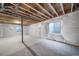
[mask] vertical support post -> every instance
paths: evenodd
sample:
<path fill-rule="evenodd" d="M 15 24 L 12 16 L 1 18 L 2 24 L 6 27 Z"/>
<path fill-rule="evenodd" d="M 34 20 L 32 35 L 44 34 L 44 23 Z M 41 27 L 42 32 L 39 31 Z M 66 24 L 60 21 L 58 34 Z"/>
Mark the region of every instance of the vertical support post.
<path fill-rule="evenodd" d="M 21 42 L 24 43 L 23 38 L 23 17 L 21 17 L 21 35 L 22 39 L 21 37 Z"/>

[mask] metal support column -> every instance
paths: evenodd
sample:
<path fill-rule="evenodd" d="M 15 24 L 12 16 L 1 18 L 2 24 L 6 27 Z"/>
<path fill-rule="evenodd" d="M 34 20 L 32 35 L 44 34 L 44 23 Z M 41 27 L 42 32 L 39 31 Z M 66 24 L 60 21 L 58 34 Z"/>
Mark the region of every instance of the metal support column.
<path fill-rule="evenodd" d="M 23 17 L 21 17 L 21 35 L 22 39 L 21 37 L 21 42 L 24 43 L 23 38 Z"/>
<path fill-rule="evenodd" d="M 24 42 L 23 37 L 23 17 L 21 15 L 21 38 L 22 36 L 21 41 L 24 45 L 32 54 L 32 55 L 36 56 L 38 55 L 34 52 L 36 51 L 34 51 Z"/>

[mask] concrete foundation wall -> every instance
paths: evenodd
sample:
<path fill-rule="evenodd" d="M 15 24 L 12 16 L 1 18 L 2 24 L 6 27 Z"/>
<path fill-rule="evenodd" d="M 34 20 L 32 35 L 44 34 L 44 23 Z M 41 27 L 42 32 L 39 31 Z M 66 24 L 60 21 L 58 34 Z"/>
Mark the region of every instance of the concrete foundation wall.
<path fill-rule="evenodd" d="M 48 25 L 45 25 L 54 21 L 62 21 L 61 32 L 60 34 L 64 37 L 63 39 L 64 39 L 64 41 L 71 44 L 78 45 L 79 46 L 79 11 L 75 12 L 66 15 L 68 15 L 60 16 L 60 17 L 57 17 L 43 22 L 37 23 L 37 24 L 33 24 L 33 25 L 29 26 L 30 29 L 29 31 L 29 34 L 31 34 L 31 35 L 40 36 L 41 37 L 42 36 L 43 37 L 43 36 L 46 37 L 46 34 L 47 36 L 50 36 L 50 39 L 52 37 L 53 38 L 53 35 L 52 34 L 48 34 Z M 63 41 L 63 40 L 56 39 L 60 41 Z M 51 35 L 51 36 L 50 35 Z"/>
<path fill-rule="evenodd" d="M 75 45 L 79 45 L 79 12 L 75 12 L 75 13 L 70 14 L 67 16 L 63 18 L 62 30 L 62 34 L 67 42 Z"/>
<path fill-rule="evenodd" d="M 6 24 L 0 24 L 0 38 L 5 38 L 10 37 L 17 36 L 21 34 L 20 32 L 16 32 L 16 28 L 18 25 Z"/>
<path fill-rule="evenodd" d="M 45 24 L 41 22 L 41 23 L 34 24 L 30 26 L 29 27 L 29 34 L 35 36 L 39 37 L 43 37 L 47 35 L 47 24 Z"/>
<path fill-rule="evenodd" d="M 21 36 L 21 32 L 17 32 L 16 29 L 17 26 L 21 26 L 19 25 L 7 24 L 0 24 L 0 38 L 4 38 L 17 36 Z M 24 35 L 27 35 L 28 33 L 28 27 L 26 26 L 22 27 L 24 28 Z"/>
<path fill-rule="evenodd" d="M 3 33 L 4 31 L 3 24 L 0 24 L 0 38 L 3 38 Z"/>
<path fill-rule="evenodd" d="M 23 26 L 23 34 L 25 35 L 29 35 L 29 27 L 27 26 Z"/>

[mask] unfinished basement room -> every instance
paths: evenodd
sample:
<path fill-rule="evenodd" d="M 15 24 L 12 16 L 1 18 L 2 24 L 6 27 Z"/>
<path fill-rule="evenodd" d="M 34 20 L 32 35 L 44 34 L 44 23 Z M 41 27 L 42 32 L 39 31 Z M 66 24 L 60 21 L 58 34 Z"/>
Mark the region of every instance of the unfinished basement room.
<path fill-rule="evenodd" d="M 0 3 L 0 56 L 79 56 L 79 3 Z"/>

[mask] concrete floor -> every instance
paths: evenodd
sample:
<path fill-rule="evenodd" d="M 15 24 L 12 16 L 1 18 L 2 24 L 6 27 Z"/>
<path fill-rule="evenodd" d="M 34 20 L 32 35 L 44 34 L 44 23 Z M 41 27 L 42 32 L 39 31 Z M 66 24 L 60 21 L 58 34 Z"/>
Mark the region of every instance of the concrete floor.
<path fill-rule="evenodd" d="M 75 55 L 79 55 L 79 47 L 76 47 L 72 46 L 62 43 L 54 41 L 49 40 L 36 37 L 27 35 L 25 37 L 24 35 L 24 40 L 25 42 L 37 55 L 42 56 L 67 56 L 72 55 L 70 56 Z M 11 56 L 32 56 L 32 54 L 21 42 L 21 37 L 19 36 L 15 36 L 17 37 L 8 38 L 0 39 L 0 55 L 3 56 L 8 56 L 6 55 Z"/>

